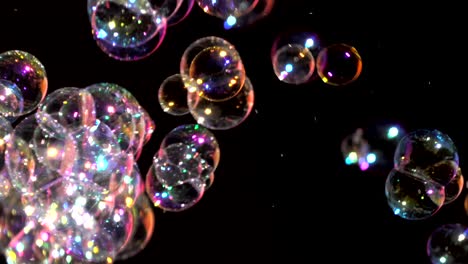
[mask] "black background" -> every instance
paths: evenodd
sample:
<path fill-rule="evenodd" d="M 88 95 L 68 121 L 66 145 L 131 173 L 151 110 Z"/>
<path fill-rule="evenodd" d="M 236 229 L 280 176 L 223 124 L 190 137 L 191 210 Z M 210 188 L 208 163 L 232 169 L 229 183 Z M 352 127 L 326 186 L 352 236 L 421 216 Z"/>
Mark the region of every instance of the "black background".
<path fill-rule="evenodd" d="M 141 171 L 146 172 L 162 138 L 177 125 L 195 122 L 191 116 L 175 117 L 164 113 L 159 106 L 157 96 L 159 85 L 167 77 L 178 72 L 180 59 L 185 48 L 198 38 L 213 35 L 224 38 L 237 46 L 255 90 L 255 107 L 248 119 L 238 127 L 225 131 L 214 131 L 221 148 L 221 160 L 213 186 L 195 207 L 181 213 L 165 213 L 156 208 L 156 226 L 151 242 L 145 250 L 125 263 L 187 263 L 335 263 L 346 262 L 369 263 L 428 263 L 424 245 L 433 229 L 444 223 L 467 222 L 463 204 L 465 190 L 457 201 L 443 208 L 433 217 L 424 221 L 407 221 L 394 216 L 386 202 L 383 184 L 392 164 L 381 164 L 365 172 L 344 165 L 340 147 L 341 140 L 360 126 L 372 130 L 380 125 L 399 124 L 407 131 L 423 128 L 439 129 L 451 136 L 458 148 L 463 169 L 467 157 L 465 91 L 467 86 L 466 55 L 459 16 L 454 13 L 459 7 L 423 4 L 410 7 L 405 4 L 377 2 L 373 3 L 295 0 L 277 0 L 271 15 L 251 26 L 227 31 L 223 29 L 222 21 L 206 14 L 196 5 L 187 19 L 169 28 L 162 46 L 149 58 L 135 62 L 122 62 L 111 59 L 98 48 L 92 37 L 86 9 L 86 1 L 35 1 L 15 0 L 0 4 L 0 52 L 15 49 L 23 50 L 35 55 L 45 66 L 49 80 L 49 92 L 62 87 L 82 87 L 99 82 L 114 82 L 129 89 L 156 122 L 156 130 L 139 161 Z M 363 60 L 363 72 L 357 81 L 344 87 L 329 86 L 318 81 L 296 86 L 279 82 L 272 69 L 270 51 L 275 38 L 283 31 L 302 29 L 318 33 L 324 45 L 343 42 L 356 47 Z M 376 144 L 373 148 L 382 150 L 391 159 L 393 149 Z"/>

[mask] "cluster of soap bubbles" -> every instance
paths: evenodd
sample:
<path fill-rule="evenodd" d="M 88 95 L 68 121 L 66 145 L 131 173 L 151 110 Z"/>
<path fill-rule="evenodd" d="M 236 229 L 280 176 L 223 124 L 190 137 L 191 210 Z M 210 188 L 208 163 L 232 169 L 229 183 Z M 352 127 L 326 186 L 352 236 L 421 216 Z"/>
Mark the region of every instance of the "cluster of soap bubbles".
<path fill-rule="evenodd" d="M 351 166 L 357 165 L 361 171 L 366 171 L 372 166 L 379 164 L 385 166 L 388 162 L 388 149 L 391 148 L 394 150 L 394 146 L 403 135 L 405 131 L 400 127 L 402 126 L 385 124 L 381 126 L 374 126 L 378 129 L 373 130 L 361 128 L 357 128 L 355 131 L 344 138 L 341 143 L 341 151 L 345 164 Z"/>
<path fill-rule="evenodd" d="M 163 41 L 168 27 L 172 26 L 177 24 L 186 18 L 194 5 L 194 0 L 167 0 L 161 1 L 139 0 L 88 0 L 87 4 L 89 20 L 91 24 L 93 37 L 101 50 L 114 59 L 125 61 L 133 61 L 142 59 L 148 57 L 156 51 Z"/>
<path fill-rule="evenodd" d="M 212 36 L 199 39 L 189 45 L 183 54 L 180 65 L 180 73 L 169 76 L 162 83 L 158 92 L 158 100 L 162 109 L 169 114 L 178 116 L 190 113 L 198 124 L 214 130 L 226 130 L 235 127 L 244 122 L 251 112 L 254 104 L 254 93 L 253 86 L 248 77 L 241 58 L 234 45 L 219 37 Z"/>
<path fill-rule="evenodd" d="M 214 178 L 214 173 L 220 161 L 220 151 L 218 143 L 214 135 L 207 129 L 197 124 L 190 124 L 176 127 L 166 135 L 161 144 L 158 152 L 154 155 L 152 165 L 146 176 L 146 191 L 155 206 L 167 211 L 180 211 L 188 209 L 197 203 L 202 197 L 205 191 L 213 184 Z"/>
<path fill-rule="evenodd" d="M 306 83 L 312 80 L 317 76 L 325 83 L 330 85 L 339 86 L 347 85 L 354 81 L 360 76 L 362 69 L 362 62 L 361 57 L 356 48 L 346 44 L 340 43 L 323 47 L 320 39 L 318 35 L 312 32 L 288 32 L 279 35 L 273 44 L 271 54 L 271 58 L 274 72 L 280 81 L 290 84 L 298 85 Z M 314 75 L 315 71 L 317 75 Z"/>
<path fill-rule="evenodd" d="M 155 128 L 154 122 L 129 91 L 119 85 L 108 83 L 97 83 L 84 88 L 66 87 L 58 89 L 46 96 L 47 80 L 43 65 L 33 55 L 20 51 L 9 51 L 0 55 L 0 70 L 2 98 L 0 121 L 0 219 L 0 247 L 9 263 L 73 263 L 104 262 L 111 263 L 115 260 L 131 257 L 143 249 L 149 241 L 154 227 L 154 216 L 150 201 L 145 194 L 144 183 L 136 162 L 144 146 L 149 140 Z M 17 117 L 12 124 L 6 117 Z"/>
<path fill-rule="evenodd" d="M 427 254 L 429 257 L 432 264 L 457 264 L 468 263 L 468 227 L 458 223 L 453 224 L 445 224 L 435 229 L 431 234 L 427 242 Z"/>
<path fill-rule="evenodd" d="M 425 219 L 435 214 L 444 205 L 453 202 L 460 194 L 464 185 L 464 179 L 459 164 L 459 156 L 455 145 L 449 136 L 437 130 L 431 130 L 421 129 L 410 133 L 403 137 L 398 144 L 394 154 L 394 167 L 387 177 L 385 188 L 385 192 L 389 206 L 393 210 L 394 214 L 399 216 L 404 219 L 413 220 L 418 220 Z"/>
<path fill-rule="evenodd" d="M 227 30 L 234 28 L 237 28 L 252 24 L 266 16 L 272 11 L 275 1 L 276 0 L 215 0 L 217 1 L 209 0 L 196 0 L 199 7 L 206 13 L 212 16 L 222 19 L 224 22 L 223 26 Z"/>

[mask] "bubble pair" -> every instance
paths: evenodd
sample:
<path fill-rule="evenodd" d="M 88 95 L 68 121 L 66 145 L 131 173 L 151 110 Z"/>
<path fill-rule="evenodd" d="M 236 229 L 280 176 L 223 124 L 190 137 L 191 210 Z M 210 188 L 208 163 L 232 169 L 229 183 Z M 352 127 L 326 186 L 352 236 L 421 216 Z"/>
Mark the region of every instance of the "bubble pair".
<path fill-rule="evenodd" d="M 246 120 L 252 110 L 254 102 L 254 93 L 253 86 L 246 74 L 242 60 L 238 52 L 232 44 L 221 38 L 212 36 L 199 39 L 188 46 L 182 57 L 180 65 L 180 73 L 170 76 L 163 81 L 158 91 L 158 100 L 162 108 L 166 113 L 178 116 L 190 113 L 199 124 L 214 130 L 226 130 L 237 126 Z"/>
<path fill-rule="evenodd" d="M 428 218 L 437 213 L 443 205 L 453 202 L 460 194 L 463 188 L 464 180 L 459 164 L 459 156 L 455 145 L 449 136 L 437 130 L 431 130 L 421 129 L 410 133 L 403 137 L 398 144 L 394 154 L 394 167 L 387 177 L 385 188 L 385 192 L 389 206 L 393 210 L 394 214 L 409 220 L 419 220 Z"/>

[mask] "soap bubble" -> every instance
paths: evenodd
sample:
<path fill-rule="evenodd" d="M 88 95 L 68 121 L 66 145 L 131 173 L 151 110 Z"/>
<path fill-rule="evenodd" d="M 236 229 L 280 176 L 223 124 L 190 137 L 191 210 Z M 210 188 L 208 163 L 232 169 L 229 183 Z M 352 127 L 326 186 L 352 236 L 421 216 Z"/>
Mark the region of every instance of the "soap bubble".
<path fill-rule="evenodd" d="M 349 84 L 355 81 L 360 76 L 362 69 L 362 60 L 360 55 L 354 47 L 344 44 L 333 44 L 321 50 L 316 59 L 316 66 L 318 74 L 324 83 L 336 86 L 341 86 Z"/>
<path fill-rule="evenodd" d="M 443 206 L 445 198 L 445 190 L 444 186 L 432 181 L 426 179 L 422 176 L 417 174 L 412 174 L 406 171 L 402 172 L 394 169 L 392 169 L 387 178 L 385 186 L 385 193 L 388 203 L 394 214 L 408 220 L 419 220 L 428 218 L 433 215 Z"/>
<path fill-rule="evenodd" d="M 158 100 L 160 105 L 164 112 L 175 116 L 179 116 L 184 115 L 189 113 L 187 102 L 187 90 L 180 74 L 175 74 L 166 78 L 162 83 L 159 88 L 158 93 Z"/>
<path fill-rule="evenodd" d="M 468 263 L 468 238 L 467 240 L 468 233 L 467 229 L 464 225 L 456 223 L 457 224 L 445 224 L 435 229 L 431 234 L 427 242 L 427 254 L 429 257 L 432 264 L 455 264 Z"/>
<path fill-rule="evenodd" d="M 307 82 L 311 77 L 314 72 L 315 68 L 315 60 L 312 54 L 308 49 L 301 45 L 292 44 L 294 45 L 286 45 L 278 49 L 274 55 L 272 60 L 274 71 L 279 80 L 286 83 L 295 84 L 301 84 Z"/>
<path fill-rule="evenodd" d="M 17 87 L 22 94 L 15 97 L 20 100 L 16 109 L 11 109 L 14 111 L 5 112 L 14 117 L 25 115 L 35 110 L 45 97 L 48 89 L 48 81 L 45 69 L 41 62 L 33 55 L 24 51 L 16 50 L 12 50 L 0 54 L 0 80 L 2 80 L 2 90 L 6 88 L 3 92 L 10 91 L 14 93 Z"/>

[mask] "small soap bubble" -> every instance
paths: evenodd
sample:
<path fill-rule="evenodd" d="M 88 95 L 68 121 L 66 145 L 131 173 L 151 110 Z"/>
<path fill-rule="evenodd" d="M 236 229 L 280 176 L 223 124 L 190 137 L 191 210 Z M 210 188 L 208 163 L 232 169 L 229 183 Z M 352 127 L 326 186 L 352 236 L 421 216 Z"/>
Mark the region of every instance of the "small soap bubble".
<path fill-rule="evenodd" d="M 279 80 L 291 84 L 301 84 L 307 82 L 311 77 L 314 72 L 315 68 L 315 60 L 312 54 L 308 49 L 301 45 L 292 44 L 294 45 L 286 45 L 278 49 L 274 55 L 272 59 L 273 67 L 275 73 Z"/>
<path fill-rule="evenodd" d="M 321 50 L 316 59 L 316 66 L 318 74 L 324 83 L 336 86 L 343 86 L 352 83 L 360 76 L 362 69 L 362 60 L 360 55 L 355 48 L 346 44 L 333 44 Z"/>
<path fill-rule="evenodd" d="M 428 238 L 426 247 L 428 256 L 432 264 L 455 264 L 468 263 L 468 232 L 467 227 L 458 223 L 453 224 L 445 224 L 435 229 Z"/>
<path fill-rule="evenodd" d="M 175 116 L 179 116 L 184 115 L 189 113 L 187 102 L 187 89 L 184 83 L 180 74 L 175 74 L 166 78 L 162 83 L 159 88 L 158 93 L 158 100 L 160 105 L 164 112 Z"/>

